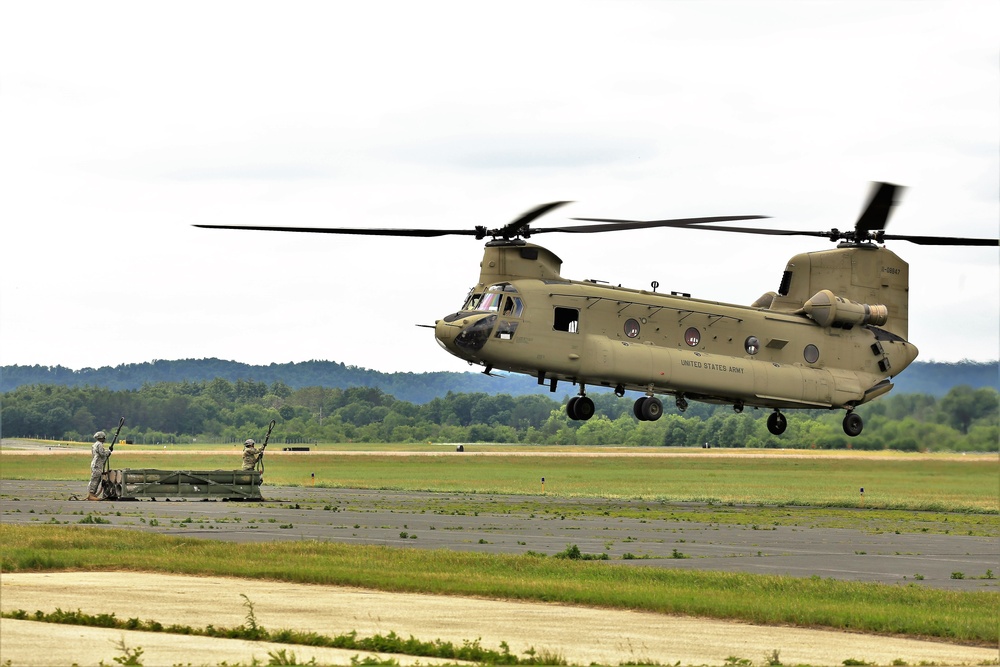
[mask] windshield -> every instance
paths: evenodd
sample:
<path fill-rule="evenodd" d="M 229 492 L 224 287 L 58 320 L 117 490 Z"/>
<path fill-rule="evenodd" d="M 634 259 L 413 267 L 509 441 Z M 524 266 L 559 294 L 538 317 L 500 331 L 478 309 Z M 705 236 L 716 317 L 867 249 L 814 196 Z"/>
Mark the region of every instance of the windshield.
<path fill-rule="evenodd" d="M 508 283 L 504 283 L 491 286 L 483 293 L 472 292 L 468 297 L 463 310 L 467 311 L 472 310 L 486 312 L 496 312 L 508 317 L 521 317 L 523 310 L 523 303 L 520 297 L 516 295 L 516 289 Z"/>

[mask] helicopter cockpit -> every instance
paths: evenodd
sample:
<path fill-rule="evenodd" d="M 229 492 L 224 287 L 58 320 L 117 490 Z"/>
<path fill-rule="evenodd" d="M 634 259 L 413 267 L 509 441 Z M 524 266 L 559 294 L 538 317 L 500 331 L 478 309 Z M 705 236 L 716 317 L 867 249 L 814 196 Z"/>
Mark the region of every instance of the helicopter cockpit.
<path fill-rule="evenodd" d="M 473 292 L 468 297 L 462 311 L 496 312 L 504 317 L 520 318 L 523 311 L 523 301 L 517 294 L 517 290 L 508 282 L 489 286 L 486 291 L 482 293 Z"/>
<path fill-rule="evenodd" d="M 505 340 L 513 339 L 524 310 L 524 304 L 515 287 L 509 283 L 501 283 L 489 286 L 484 292 L 471 291 L 461 310 L 443 319 L 443 323 L 448 324 L 461 320 L 473 320 L 463 326 L 459 333 L 452 333 L 454 344 L 468 352 L 478 352 L 490 338 Z M 439 342 L 445 342 L 443 338 L 451 338 L 445 333 L 448 329 L 442 329 L 438 338 Z"/>

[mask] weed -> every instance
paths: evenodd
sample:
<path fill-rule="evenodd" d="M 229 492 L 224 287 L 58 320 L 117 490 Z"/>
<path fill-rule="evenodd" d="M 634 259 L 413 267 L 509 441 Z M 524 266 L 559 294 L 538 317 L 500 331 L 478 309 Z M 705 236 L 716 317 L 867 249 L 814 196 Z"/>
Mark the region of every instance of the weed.
<path fill-rule="evenodd" d="M 258 639 L 266 635 L 266 631 L 258 624 L 255 613 L 253 602 L 246 595 L 241 593 L 241 596 L 244 600 L 243 606 L 247 608 L 246 622 L 244 626 L 250 639 Z"/>
<path fill-rule="evenodd" d="M 960 580 L 965 578 L 965 574 L 959 571 L 956 571 L 951 573 L 951 579 L 956 580 Z"/>
<path fill-rule="evenodd" d="M 134 649 L 129 648 L 125 643 L 124 636 L 116 643 L 116 648 L 122 652 L 122 655 L 114 657 L 112 661 L 124 666 L 140 666 L 143 664 L 140 659 L 143 652 L 141 646 Z M 103 659 L 99 664 L 103 666 Z"/>
<path fill-rule="evenodd" d="M 86 517 L 78 521 L 79 524 L 110 524 L 110 521 L 99 516 L 95 516 L 92 514 L 87 514 Z"/>
<path fill-rule="evenodd" d="M 298 663 L 294 652 L 286 653 L 286 649 L 280 649 L 276 651 L 268 652 L 269 660 L 267 664 L 270 666 L 305 665 L 317 665 L 314 657 L 309 662 L 303 663 Z"/>

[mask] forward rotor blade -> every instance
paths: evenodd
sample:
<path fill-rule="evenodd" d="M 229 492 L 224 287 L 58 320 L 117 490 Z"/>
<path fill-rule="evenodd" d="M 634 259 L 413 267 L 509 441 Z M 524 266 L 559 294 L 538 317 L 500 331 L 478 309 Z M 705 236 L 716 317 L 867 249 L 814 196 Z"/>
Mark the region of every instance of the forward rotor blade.
<path fill-rule="evenodd" d="M 499 229 L 489 232 L 493 236 L 500 236 L 508 238 L 522 234 L 533 221 L 553 210 L 572 202 L 566 201 L 556 201 L 538 206 L 528 211 L 518 218 Z M 533 232 L 537 230 L 530 230 Z"/>
<path fill-rule="evenodd" d="M 648 221 L 641 221 L 599 218 L 572 218 L 574 220 L 600 222 L 607 224 L 593 225 L 563 226 L 532 230 L 533 234 L 549 232 L 587 233 L 662 227 L 673 227 L 680 228 L 714 222 L 721 222 L 756 219 L 763 219 L 770 216 L 750 215 L 752 216 L 724 216 Z M 714 227 L 704 227 L 708 229 L 725 229 Z M 735 231 L 741 228 L 730 228 Z"/>
<path fill-rule="evenodd" d="M 361 228 L 328 228 L 304 227 L 253 226 L 194 224 L 195 227 L 203 228 L 289 232 L 358 235 L 410 237 L 436 237 L 448 235 L 462 235 L 482 237 L 479 231 L 473 230 L 408 229 L 374 228 L 369 229 Z"/>

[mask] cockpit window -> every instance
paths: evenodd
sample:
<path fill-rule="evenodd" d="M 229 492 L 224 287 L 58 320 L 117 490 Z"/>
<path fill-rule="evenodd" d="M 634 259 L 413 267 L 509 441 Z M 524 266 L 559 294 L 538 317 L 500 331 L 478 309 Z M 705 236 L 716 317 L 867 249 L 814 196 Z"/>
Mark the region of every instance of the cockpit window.
<path fill-rule="evenodd" d="M 482 296 L 481 293 L 470 292 L 462 309 L 464 311 L 470 311 L 476 309 Z"/>
<path fill-rule="evenodd" d="M 513 295 L 518 291 L 508 282 L 496 285 L 490 286 L 484 294 L 474 296 L 467 303 L 468 310 L 500 312 L 505 316 L 512 317 L 522 317 L 523 305 L 521 298 Z"/>
<path fill-rule="evenodd" d="M 497 311 L 499 307 L 503 295 L 495 292 L 486 292 L 482 297 L 476 306 L 474 310 L 483 311 Z"/>
<path fill-rule="evenodd" d="M 507 295 L 505 298 L 502 309 L 503 315 L 509 317 L 520 318 L 523 311 L 523 305 L 522 301 L 519 297 Z"/>

